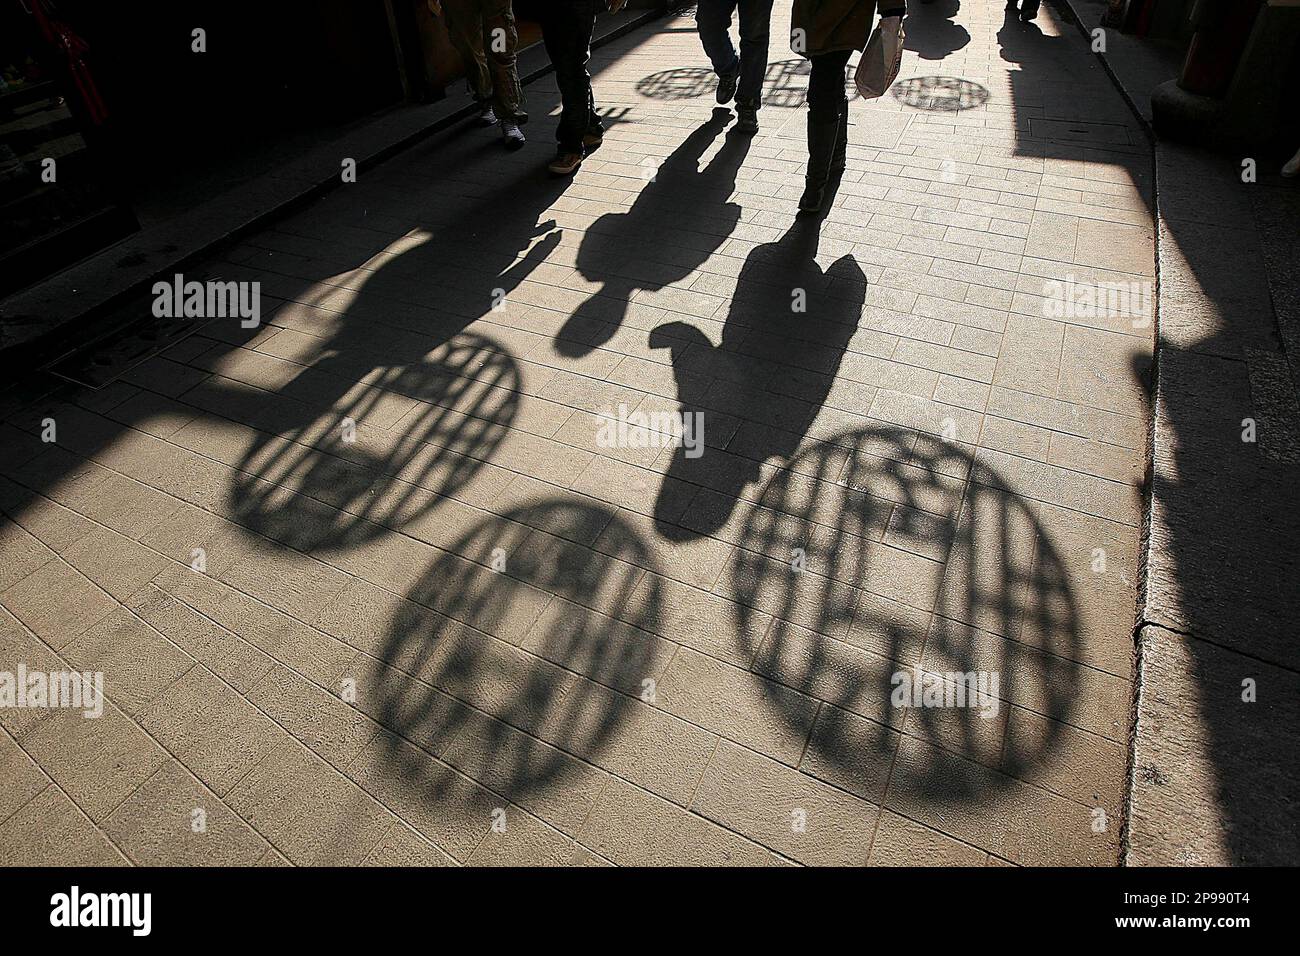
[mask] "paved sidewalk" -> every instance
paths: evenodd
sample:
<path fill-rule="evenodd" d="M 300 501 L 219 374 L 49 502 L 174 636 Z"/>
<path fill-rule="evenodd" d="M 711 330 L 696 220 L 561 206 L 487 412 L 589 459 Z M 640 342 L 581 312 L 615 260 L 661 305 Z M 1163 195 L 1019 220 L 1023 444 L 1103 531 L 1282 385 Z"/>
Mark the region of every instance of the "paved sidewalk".
<path fill-rule="evenodd" d="M 1115 864 L 1119 858 L 1132 694 L 1133 629 L 1152 329 L 1140 316 L 1088 307 L 1085 293 L 1149 289 L 1154 269 L 1147 142 L 1080 36 L 1045 7 L 1036 26 L 1004 22 L 1001 0 L 940 1 L 916 10 L 897 95 L 854 105 L 848 170 L 825 220 L 795 220 L 803 169 L 803 64 L 785 50 L 786 13 L 777 16 L 762 133 L 746 141 L 719 111 L 690 18 L 667 19 L 600 49 L 592 62 L 598 103 L 613 119 L 605 143 L 571 183 L 546 178 L 554 80 L 530 86 L 530 146 L 508 155 L 491 133 L 459 128 L 421 144 L 211 262 L 207 275 L 262 283 L 263 327 L 221 318 L 98 390 L 25 382 L 0 409 L 0 671 L 102 671 L 108 703 L 98 720 L 70 710 L 0 709 L 0 863 Z M 892 702 L 897 674 L 979 674 L 992 697 L 965 707 Z M 703 453 L 611 423 L 636 411 L 662 429 L 684 412 L 703 417 Z"/>

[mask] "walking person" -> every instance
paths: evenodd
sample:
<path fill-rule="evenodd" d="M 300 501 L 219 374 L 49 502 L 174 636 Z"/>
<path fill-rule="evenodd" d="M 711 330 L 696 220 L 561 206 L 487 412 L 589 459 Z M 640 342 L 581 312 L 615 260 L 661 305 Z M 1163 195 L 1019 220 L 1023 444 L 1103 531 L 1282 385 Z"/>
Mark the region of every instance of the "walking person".
<path fill-rule="evenodd" d="M 867 46 L 876 12 L 877 0 L 794 0 L 792 23 L 793 49 L 810 60 L 811 69 L 808 93 L 807 141 L 809 157 L 805 180 L 805 190 L 799 201 L 800 211 L 815 212 L 821 210 L 828 182 L 845 169 L 848 122 L 848 102 L 845 90 L 845 71 L 851 55 Z M 902 18 L 906 12 L 905 0 L 881 0 L 881 19 Z"/>
<path fill-rule="evenodd" d="M 452 43 L 465 62 L 469 84 L 480 107 L 480 124 L 489 126 L 499 123 L 506 147 L 517 150 L 526 144 L 521 127 L 528 119 L 524 106 L 524 96 L 517 68 L 518 35 L 511 0 L 428 0 L 431 12 L 445 17 L 447 29 Z"/>
<path fill-rule="evenodd" d="M 700 40 L 718 78 L 716 102 L 725 105 L 735 99 L 738 131 L 752 134 L 758 131 L 757 112 L 761 105 L 762 87 L 768 64 L 769 37 L 773 0 L 698 0 L 696 19 Z M 738 55 L 729 32 L 732 15 L 738 11 L 740 46 Z"/>
<path fill-rule="evenodd" d="M 596 110 L 587 66 L 596 16 L 599 9 L 607 8 L 616 13 L 625 6 L 627 0 L 547 0 L 543 5 L 541 25 L 545 47 L 554 67 L 562 101 L 562 110 L 557 132 L 557 154 L 547 167 L 553 175 L 573 175 L 589 152 L 598 147 L 603 139 L 603 126 Z"/>

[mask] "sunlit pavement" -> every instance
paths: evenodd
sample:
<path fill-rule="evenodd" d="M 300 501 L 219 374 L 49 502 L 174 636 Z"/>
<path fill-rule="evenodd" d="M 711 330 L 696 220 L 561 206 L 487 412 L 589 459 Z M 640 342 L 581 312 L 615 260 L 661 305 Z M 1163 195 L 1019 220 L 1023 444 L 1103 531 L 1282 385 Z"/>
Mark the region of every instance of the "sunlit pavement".
<path fill-rule="evenodd" d="M 433 137 L 185 276 L 260 283 L 261 326 L 222 317 L 97 390 L 66 387 L 6 410 L 0 466 L 0 672 L 103 672 L 103 716 L 37 706 L 0 708 L 0 862 L 300 864 L 1116 864 L 1119 854 L 1130 718 L 1154 267 L 1149 145 L 1080 34 L 1045 6 L 1034 25 L 1004 19 L 1002 0 L 939 1 L 914 10 L 900 84 L 882 101 L 853 101 L 848 168 L 824 219 L 795 218 L 804 164 L 804 63 L 787 50 L 787 13 L 778 12 L 759 135 L 736 135 L 687 16 L 662 20 L 596 51 L 592 67 L 606 138 L 571 181 L 545 175 L 558 99 L 553 78 L 530 85 L 529 146 L 509 154 L 493 131 L 464 126 Z"/>

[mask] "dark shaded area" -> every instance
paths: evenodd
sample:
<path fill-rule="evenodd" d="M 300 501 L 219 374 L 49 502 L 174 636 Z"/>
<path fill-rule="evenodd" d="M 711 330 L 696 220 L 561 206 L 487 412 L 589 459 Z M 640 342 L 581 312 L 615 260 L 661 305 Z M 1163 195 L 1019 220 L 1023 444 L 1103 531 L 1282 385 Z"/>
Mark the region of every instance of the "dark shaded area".
<path fill-rule="evenodd" d="M 366 390 L 339 396 L 324 415 L 312 415 L 306 406 L 300 419 L 285 428 L 287 417 L 277 411 L 253 416 L 275 432 L 260 431 L 240 461 L 229 495 L 231 513 L 250 529 L 304 551 L 348 547 L 414 523 L 470 482 L 504 437 L 519 407 L 519 371 L 511 356 L 492 340 L 466 332 L 435 348 L 433 357 L 392 355 L 394 363 L 365 373 Z M 357 430 L 391 393 L 427 402 L 402 420 L 401 437 L 386 444 L 378 435 L 356 437 Z M 315 373 L 337 373 L 327 360 L 314 366 Z M 306 499 L 331 505 L 328 510 L 307 506 Z M 318 375 L 308 370 L 302 377 L 317 382 Z M 291 382 L 284 394 L 295 392 Z"/>
<path fill-rule="evenodd" d="M 1270 408 L 1286 407 L 1286 368 L 1290 366 L 1290 402 L 1296 401 L 1300 367 L 1293 345 L 1300 340 L 1300 320 L 1290 279 L 1300 269 L 1293 212 L 1286 233 L 1277 234 L 1277 222 L 1297 207 L 1294 187 L 1276 176 L 1261 157 L 1259 183 L 1242 183 L 1240 155 L 1218 155 L 1161 141 L 1155 147 L 1161 234 L 1160 342 L 1154 370 L 1145 355 L 1133 355 L 1132 378 L 1159 393 L 1154 465 L 1148 477 L 1154 519 L 1143 532 L 1149 565 L 1137 623 L 1141 628 L 1161 698 L 1146 705 L 1170 723 L 1156 733 L 1164 766 L 1148 760 L 1131 769 L 1139 786 L 1151 789 L 1148 810 L 1172 809 L 1171 818 L 1151 821 L 1151 838 L 1196 841 L 1201 832 L 1222 838 L 1236 864 L 1292 865 L 1300 855 L 1300 786 L 1291 743 L 1300 732 L 1296 692 L 1295 596 L 1300 593 L 1300 523 L 1292 503 L 1300 468 L 1283 458 L 1300 422 L 1266 417 Z M 1023 67 L 1012 75 L 1013 104 L 1019 108 L 1054 103 L 1058 117 L 1075 118 L 1068 104 L 1070 73 L 1100 67 L 1076 38 L 1046 36 L 1036 24 L 1017 23 L 1009 13 L 998 36 L 1004 58 Z M 1180 778 L 1182 747 L 1211 756 L 1216 780 Z M 1155 211 L 1148 156 L 1125 166 Z M 1086 135 L 1076 143 L 1051 142 L 1049 155 L 1095 159 Z M 1258 441 L 1242 442 L 1244 420 L 1258 418 Z M 1186 652 L 1192 673 L 1183 675 L 1179 655 L 1164 653 L 1170 642 Z M 1196 691 L 1185 699 L 1170 696 L 1186 675 Z M 1256 703 L 1242 701 L 1245 678 L 1260 687 Z M 1182 818 L 1212 805 L 1223 814 L 1215 819 Z M 1021 154 L 1043 154 L 1041 145 L 1022 141 Z M 1117 93 L 1114 110 L 1132 122 Z M 1159 788 L 1173 785 L 1180 790 L 1160 795 Z M 1179 863 L 1205 862 L 1179 855 Z M 1209 739 L 1196 741 L 1203 725 Z"/>
<path fill-rule="evenodd" d="M 961 9 L 961 0 L 934 0 L 930 2 L 913 0 L 908 6 L 908 15 L 906 19 L 904 49 L 916 53 L 920 58 L 928 60 L 941 60 L 970 44 L 971 36 L 965 27 L 953 21 Z"/>
<path fill-rule="evenodd" d="M 1237 160 L 1162 143 L 1159 177 L 1166 254 L 1176 246 L 1178 267 L 1163 271 L 1162 331 L 1167 338 L 1158 355 L 1156 373 L 1160 409 L 1151 486 L 1159 553 L 1151 568 L 1146 616 L 1191 656 L 1196 699 L 1177 702 L 1194 730 L 1208 730 L 1205 750 L 1215 763 L 1214 779 L 1193 784 L 1213 788 L 1213 802 L 1225 816 L 1205 823 L 1221 834 L 1235 864 L 1292 866 L 1300 856 L 1300 772 L 1296 767 L 1294 741 L 1300 733 L 1300 648 L 1295 639 L 1296 600 L 1300 592 L 1300 512 L 1295 506 L 1300 467 L 1296 342 L 1300 313 L 1289 290 L 1300 264 L 1293 218 L 1282 242 L 1271 232 L 1274 218 L 1299 209 L 1294 187 L 1266 172 L 1254 186 L 1241 183 Z M 1157 760 L 1143 759 L 1134 770 L 1147 785 L 1167 775 L 1180 790 L 1190 782 L 1179 778 L 1169 732 L 1152 727 L 1151 735 L 1165 738 Z M 1255 423 L 1255 442 L 1242 441 L 1247 420 Z M 1181 673 L 1165 671 L 1161 679 L 1176 688 Z M 1257 687 L 1255 701 L 1244 700 L 1245 680 Z M 1144 630 L 1144 647 L 1163 636 Z M 1152 795 L 1145 802 L 1158 808 L 1162 798 Z M 1182 320 L 1197 315 L 1200 328 Z"/>
<path fill-rule="evenodd" d="M 538 177 L 529 173 L 462 204 L 443 222 L 430 225 L 431 239 L 384 259 L 375 271 L 341 281 L 328 274 L 311 274 L 320 283 L 302 300 L 312 311 L 291 324 L 313 332 L 323 325 L 333 333 L 320 339 L 300 336 L 292 359 L 308 366 L 276 392 L 289 401 L 251 410 L 252 424 L 263 429 L 238 464 L 241 474 L 229 489 L 229 508 L 249 528 L 303 550 L 345 547 L 415 521 L 471 480 L 507 433 L 519 406 L 520 373 L 512 357 L 492 338 L 464 330 L 508 301 L 522 280 L 553 250 L 561 237 L 551 221 L 538 224 L 539 214 L 551 205 L 567 183 Z M 394 395 L 430 404 L 413 419 L 403 418 L 401 437 L 386 447 L 378 434 L 348 441 L 350 423 L 359 427 Z M 326 307 L 345 289 L 347 305 L 341 312 Z M 333 506 L 322 521 L 314 500 Z M 540 233 L 546 238 L 529 248 Z"/>

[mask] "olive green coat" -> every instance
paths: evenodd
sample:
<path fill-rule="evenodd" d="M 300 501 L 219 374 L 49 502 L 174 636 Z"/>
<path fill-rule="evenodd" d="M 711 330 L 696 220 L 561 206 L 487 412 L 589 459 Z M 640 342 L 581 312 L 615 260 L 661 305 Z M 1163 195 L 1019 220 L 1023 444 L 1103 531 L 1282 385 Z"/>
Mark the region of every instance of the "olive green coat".
<path fill-rule="evenodd" d="M 874 23 L 877 0 L 793 0 L 791 50 L 806 57 L 836 51 L 864 49 L 868 40 Z"/>

